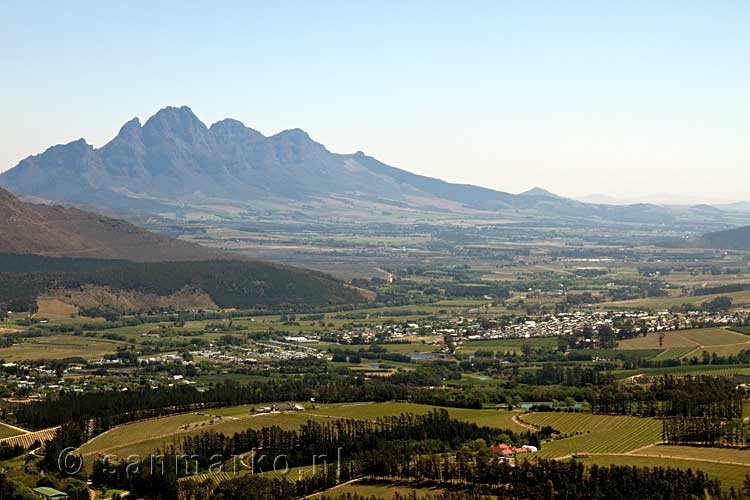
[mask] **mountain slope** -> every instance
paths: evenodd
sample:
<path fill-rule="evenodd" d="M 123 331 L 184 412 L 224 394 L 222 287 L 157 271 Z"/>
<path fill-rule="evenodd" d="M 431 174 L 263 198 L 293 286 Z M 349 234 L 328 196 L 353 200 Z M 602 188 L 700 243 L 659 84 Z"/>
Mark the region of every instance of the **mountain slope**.
<path fill-rule="evenodd" d="M 9 192 L 0 187 L 0 252 L 73 257 L 91 257 L 107 259 L 121 259 L 144 262 L 170 260 L 202 260 L 222 258 L 227 259 L 226 255 L 218 251 L 158 235 L 139 228 L 125 221 L 104 217 L 77 209 L 27 203 L 21 201 Z"/>
<path fill-rule="evenodd" d="M 315 204 L 325 207 L 332 203 L 350 203 L 363 207 L 373 204 L 425 211 L 462 211 L 469 210 L 523 212 L 557 218 L 561 217 L 652 222 L 656 216 L 660 222 L 672 220 L 671 212 L 652 205 L 618 207 L 588 204 L 557 196 L 538 188 L 518 195 L 471 185 L 453 184 L 390 166 L 360 152 L 353 154 L 333 154 L 298 128 L 267 137 L 235 120 L 226 119 L 207 127 L 188 107 L 165 107 L 141 125 L 137 118 L 127 122 L 110 142 L 96 150 L 83 140 L 52 147 L 40 155 L 28 157 L 0 176 L 0 184 L 15 192 L 46 199 L 119 209 L 138 209 L 153 213 L 168 212 L 182 206 L 228 206 L 252 210 L 267 202 L 280 206 Z"/>

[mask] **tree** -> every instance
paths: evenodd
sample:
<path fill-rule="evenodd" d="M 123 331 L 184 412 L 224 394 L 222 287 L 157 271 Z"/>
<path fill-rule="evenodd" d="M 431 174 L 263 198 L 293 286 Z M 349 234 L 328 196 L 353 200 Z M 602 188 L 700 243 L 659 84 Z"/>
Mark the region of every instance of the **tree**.
<path fill-rule="evenodd" d="M 704 305 L 704 307 L 707 311 L 716 313 L 719 312 L 725 312 L 732 308 L 733 303 L 731 297 L 721 296 L 715 298 L 709 302 Z"/>

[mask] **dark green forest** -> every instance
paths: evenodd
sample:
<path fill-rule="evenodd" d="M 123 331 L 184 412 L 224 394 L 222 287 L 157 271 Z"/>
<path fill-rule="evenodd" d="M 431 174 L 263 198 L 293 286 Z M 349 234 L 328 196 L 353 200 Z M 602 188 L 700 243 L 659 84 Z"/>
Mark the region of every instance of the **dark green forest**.
<path fill-rule="evenodd" d="M 285 266 L 252 261 L 201 261 L 142 263 L 85 259 L 62 259 L 28 255 L 0 254 L 0 308 L 23 311 L 34 310 L 36 297 L 49 290 L 59 288 L 74 288 L 86 285 L 94 285 L 161 295 L 168 295 L 187 288 L 207 293 L 219 307 L 226 308 L 280 307 L 288 305 L 311 306 L 361 302 L 363 297 L 339 281 L 322 273 Z"/>

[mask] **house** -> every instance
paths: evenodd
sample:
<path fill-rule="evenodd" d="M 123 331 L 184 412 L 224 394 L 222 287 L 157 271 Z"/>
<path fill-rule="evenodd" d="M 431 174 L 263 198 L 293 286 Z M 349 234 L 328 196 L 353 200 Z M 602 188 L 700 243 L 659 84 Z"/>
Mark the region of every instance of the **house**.
<path fill-rule="evenodd" d="M 301 404 L 285 403 L 277 403 L 273 405 L 272 411 L 304 411 L 305 408 Z"/>
<path fill-rule="evenodd" d="M 40 498 L 45 499 L 52 499 L 56 500 L 63 499 L 68 499 L 68 495 L 65 493 L 50 487 L 38 487 L 33 489 L 33 490 Z"/>
<path fill-rule="evenodd" d="M 539 449 L 535 446 L 531 445 L 523 445 L 522 448 L 529 452 L 537 452 L 538 450 Z"/>
<path fill-rule="evenodd" d="M 500 443 L 501 444 L 496 444 L 491 447 L 491 450 L 494 454 L 506 457 L 514 455 L 513 448 L 506 444 Z"/>
<path fill-rule="evenodd" d="M 588 458 L 590 456 L 590 452 L 580 451 L 573 454 L 572 457 L 576 459 Z"/>

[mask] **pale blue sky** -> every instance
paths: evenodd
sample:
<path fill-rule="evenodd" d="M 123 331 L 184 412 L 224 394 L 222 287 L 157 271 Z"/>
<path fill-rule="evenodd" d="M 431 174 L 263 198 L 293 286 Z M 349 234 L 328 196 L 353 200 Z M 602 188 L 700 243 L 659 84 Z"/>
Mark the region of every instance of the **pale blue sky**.
<path fill-rule="evenodd" d="M 362 150 L 390 164 L 423 174 L 515 192 L 538 185 L 565 195 L 601 193 L 630 198 L 660 192 L 707 201 L 750 199 L 750 3 L 744 0 L 625 1 L 361 2 L 222 2 L 222 7 L 207 7 L 204 2 L 1 2 L 0 6 L 0 100 L 0 171 L 52 145 L 84 137 L 97 147 L 109 140 L 126 120 L 138 116 L 143 121 L 164 105 L 189 105 L 207 124 L 231 116 L 268 135 L 298 126 L 336 153 Z"/>

